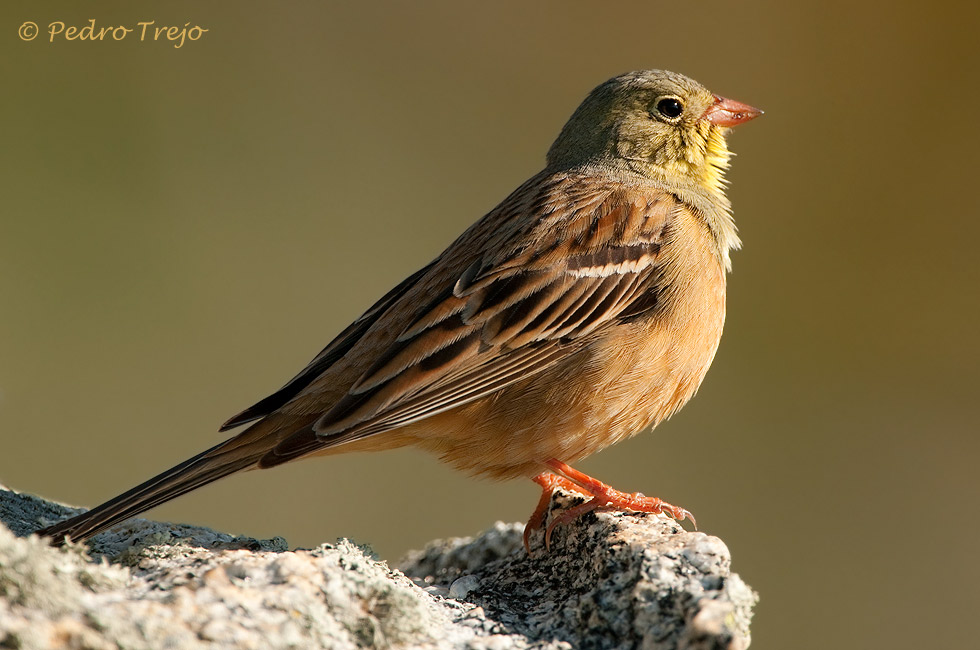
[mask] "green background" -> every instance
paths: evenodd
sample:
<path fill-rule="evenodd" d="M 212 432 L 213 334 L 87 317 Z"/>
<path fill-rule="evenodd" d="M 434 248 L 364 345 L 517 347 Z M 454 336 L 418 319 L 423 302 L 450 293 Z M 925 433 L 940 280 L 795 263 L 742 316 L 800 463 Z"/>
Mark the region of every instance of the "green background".
<path fill-rule="evenodd" d="M 703 530 L 727 541 L 735 568 L 762 596 L 752 633 L 756 649 L 966 647 L 978 606 L 978 420 L 978 118 L 977 15 L 920 3 L 666 2 L 320 3 L 7 2 L 0 9 L 0 123 L 4 124 L 0 160 L 0 480 L 15 489 L 91 506 L 222 439 L 215 429 L 227 417 L 281 385 L 378 296 L 437 254 L 449 241 L 542 166 L 545 151 L 575 106 L 595 84 L 626 70 L 657 67 L 687 73 L 716 92 L 766 109 L 765 117 L 734 132 L 730 195 L 746 247 L 734 255 L 726 335 L 700 394 L 671 422 L 581 463 L 581 468 L 625 490 L 642 490 L 693 510 Z M 422 453 L 410 450 L 320 459 L 228 479 L 153 511 L 151 515 L 257 536 L 285 535 L 295 547 L 351 536 L 392 560 L 432 538 L 476 533 L 496 520 L 524 520 L 538 498 L 533 483 L 491 484 L 458 475 Z M 84 24 L 91 17 L 100 25 L 198 24 L 210 31 L 177 50 L 166 42 L 21 41 L 16 32 L 22 22 Z"/>

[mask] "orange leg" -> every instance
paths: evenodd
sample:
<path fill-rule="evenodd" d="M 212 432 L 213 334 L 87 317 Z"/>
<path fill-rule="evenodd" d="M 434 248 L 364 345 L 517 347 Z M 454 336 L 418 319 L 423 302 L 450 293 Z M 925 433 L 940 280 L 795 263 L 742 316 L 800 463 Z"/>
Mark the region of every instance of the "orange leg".
<path fill-rule="evenodd" d="M 559 488 L 574 492 L 581 493 L 586 495 L 579 486 L 564 478 L 548 472 L 544 472 L 532 478 L 532 480 L 542 486 L 542 494 L 536 507 L 525 526 L 523 541 L 526 551 L 530 555 L 529 536 L 531 531 L 540 527 L 544 520 L 553 492 Z M 550 550 L 550 538 L 551 526 L 546 533 L 546 545 Z"/>
<path fill-rule="evenodd" d="M 584 503 L 569 509 L 556 518 L 548 525 L 545 535 L 546 548 L 550 548 L 550 538 L 555 526 L 567 523 L 592 510 L 615 510 L 666 514 L 676 520 L 690 519 L 696 528 L 695 518 L 688 510 L 674 506 L 654 497 L 647 497 L 640 493 L 623 493 L 555 459 L 550 459 L 545 464 L 557 474 L 543 473 L 531 479 L 543 487 L 541 499 L 525 528 L 524 537 L 525 548 L 529 550 L 529 535 L 531 530 L 540 526 L 544 518 L 552 493 L 559 487 L 593 497 Z"/>

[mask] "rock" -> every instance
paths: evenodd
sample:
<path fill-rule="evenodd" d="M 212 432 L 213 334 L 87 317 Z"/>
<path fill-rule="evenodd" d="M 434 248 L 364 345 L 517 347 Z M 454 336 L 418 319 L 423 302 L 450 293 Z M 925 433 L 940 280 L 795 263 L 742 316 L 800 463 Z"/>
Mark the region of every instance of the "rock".
<path fill-rule="evenodd" d="M 749 624 L 757 595 L 732 571 L 729 549 L 717 537 L 685 531 L 678 523 L 660 516 L 616 513 L 587 514 L 573 524 L 555 528 L 550 553 L 543 548 L 543 531 L 532 533 L 532 559 L 521 548 L 522 525 L 498 525 L 475 539 L 457 539 L 433 542 L 424 550 L 412 553 L 399 566 L 407 575 L 422 576 L 427 584 L 448 589 L 447 595 L 479 605 L 488 618 L 527 638 L 565 641 L 573 647 L 668 649 L 746 648 L 750 643 Z M 581 503 L 582 498 L 558 493 L 552 500 L 552 512 Z"/>
<path fill-rule="evenodd" d="M 312 549 L 288 551 L 285 541 L 235 537 L 201 528 L 132 520 L 93 538 L 91 545 L 56 549 L 29 533 L 76 510 L 0 488 L 0 593 L 0 648 L 42 649 L 53 648 L 375 648 L 390 647 L 486 650 L 596 648 L 745 648 L 749 642 L 749 621 L 756 596 L 730 569 L 729 551 L 717 537 L 688 532 L 661 516 L 590 514 L 555 531 L 550 552 L 545 552 L 541 530 L 532 533 L 532 558 L 521 545 L 522 524 L 499 524 L 475 538 L 441 540 L 407 556 L 396 571 L 346 540 Z M 558 493 L 552 500 L 552 510 L 580 502 L 578 497 Z"/>

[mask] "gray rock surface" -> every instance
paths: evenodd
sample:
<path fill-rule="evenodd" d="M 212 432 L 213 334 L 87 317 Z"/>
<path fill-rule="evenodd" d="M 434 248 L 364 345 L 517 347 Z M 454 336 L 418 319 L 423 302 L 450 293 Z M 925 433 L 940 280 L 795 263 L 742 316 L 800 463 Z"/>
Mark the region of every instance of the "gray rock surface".
<path fill-rule="evenodd" d="M 756 595 L 730 569 L 729 551 L 717 537 L 688 532 L 663 517 L 605 513 L 588 515 L 555 531 L 550 552 L 543 549 L 543 532 L 534 530 L 530 559 L 521 545 L 522 524 L 499 524 L 475 538 L 442 540 L 409 555 L 395 571 L 346 540 L 309 550 L 289 550 L 284 539 L 256 540 L 194 527 L 133 520 L 95 537 L 90 545 L 56 549 L 28 533 L 76 510 L 0 488 L 0 637 L 0 648 L 44 649 L 51 648 L 423 648 L 484 650 L 583 648 L 747 648 L 749 641 L 749 622 Z M 579 502 L 580 498 L 558 493 L 551 502 L 553 512 Z"/>

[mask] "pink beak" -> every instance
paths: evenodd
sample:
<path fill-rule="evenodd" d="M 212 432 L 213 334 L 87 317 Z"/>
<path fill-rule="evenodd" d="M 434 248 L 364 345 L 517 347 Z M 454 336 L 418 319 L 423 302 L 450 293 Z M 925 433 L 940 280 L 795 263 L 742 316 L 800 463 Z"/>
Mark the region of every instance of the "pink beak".
<path fill-rule="evenodd" d="M 717 126 L 730 127 L 749 121 L 763 114 L 762 110 L 737 101 L 714 95 L 715 102 L 707 109 L 702 118 Z"/>

